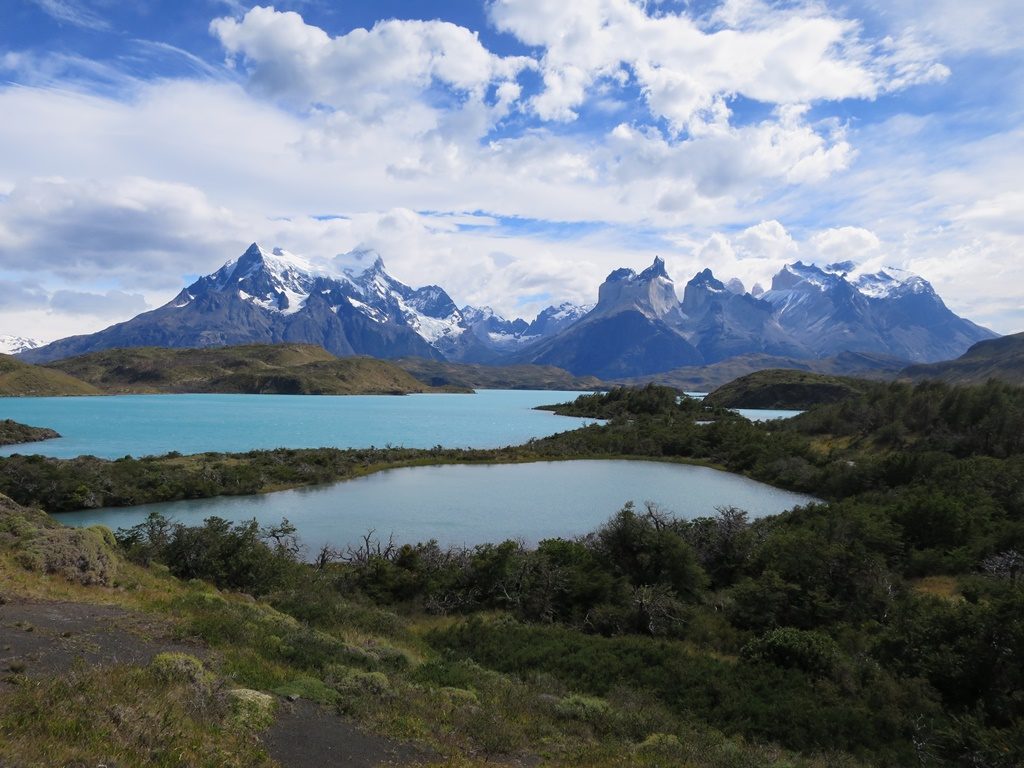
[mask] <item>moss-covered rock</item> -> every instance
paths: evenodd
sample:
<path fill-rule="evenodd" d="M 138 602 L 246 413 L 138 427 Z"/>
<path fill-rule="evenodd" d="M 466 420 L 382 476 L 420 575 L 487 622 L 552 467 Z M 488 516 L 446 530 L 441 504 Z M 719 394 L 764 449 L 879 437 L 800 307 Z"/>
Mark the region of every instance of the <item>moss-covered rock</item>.
<path fill-rule="evenodd" d="M 240 688 L 227 691 L 226 696 L 230 712 L 229 722 L 237 727 L 252 731 L 263 731 L 273 723 L 276 710 L 277 702 L 274 696 L 251 689 Z"/>
<path fill-rule="evenodd" d="M 78 529 L 62 527 L 42 529 L 22 543 L 17 560 L 28 570 L 58 575 L 70 581 L 85 585 L 111 585 L 116 575 L 120 558 L 117 552 L 117 546 L 109 529 L 97 526 L 85 529 Z"/>
<path fill-rule="evenodd" d="M 164 682 L 175 683 L 186 683 L 203 687 L 210 687 L 214 681 L 214 677 L 205 667 L 201 660 L 188 654 L 177 652 L 165 652 L 155 656 L 150 666 L 156 676 Z"/>
<path fill-rule="evenodd" d="M 391 685 L 387 676 L 381 672 L 354 671 L 335 682 L 335 687 L 340 693 L 348 695 L 361 695 L 382 696 L 390 691 Z"/>
<path fill-rule="evenodd" d="M 0 547 L 14 551 L 16 560 L 27 570 L 61 576 L 72 582 L 88 585 L 112 585 L 122 559 L 113 533 L 104 526 L 94 526 L 86 529 L 65 527 L 40 510 L 21 506 L 5 496 L 0 495 Z"/>

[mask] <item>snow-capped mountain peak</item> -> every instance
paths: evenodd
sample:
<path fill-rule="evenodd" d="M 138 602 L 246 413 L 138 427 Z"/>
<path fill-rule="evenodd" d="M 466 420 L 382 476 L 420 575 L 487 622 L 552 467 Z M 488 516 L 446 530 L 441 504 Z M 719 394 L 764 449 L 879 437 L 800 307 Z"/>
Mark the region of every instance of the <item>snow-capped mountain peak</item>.
<path fill-rule="evenodd" d="M 771 290 L 775 292 L 798 288 L 805 290 L 812 289 L 823 291 L 833 287 L 845 278 L 841 275 L 823 269 L 814 264 L 804 264 L 801 260 L 791 264 L 787 264 L 773 277 Z"/>
<path fill-rule="evenodd" d="M 0 354 L 15 355 L 27 350 L 36 349 L 45 343 L 35 339 L 12 335 L 0 335 Z"/>
<path fill-rule="evenodd" d="M 366 354 L 384 358 L 415 356 L 461 362 L 496 364 L 526 362 L 559 365 L 578 375 L 634 376 L 756 353 L 808 358 L 852 351 L 924 360 L 955 356 L 990 332 L 952 314 L 922 277 L 888 267 L 872 272 L 845 261 L 822 267 L 797 261 L 780 269 L 766 294 L 757 285 L 747 294 L 739 281 L 722 282 L 709 269 L 698 272 L 687 285 L 681 305 L 663 260 L 657 258 L 640 273 L 628 268 L 613 270 L 602 284 L 594 307 L 564 303 L 543 309 L 532 322 L 502 317 L 490 307 L 457 306 L 438 284 L 412 288 L 388 274 L 380 254 L 366 249 L 340 255 L 329 269 L 281 249 L 267 250 L 254 243 L 242 255 L 188 286 L 169 304 L 94 334 L 61 340 L 35 349 L 32 340 L 0 338 L 9 351 L 23 350 L 23 358 L 36 363 L 114 347 L 159 345 L 185 347 L 290 341 L 317 344 L 337 355 Z"/>
<path fill-rule="evenodd" d="M 326 276 L 324 272 L 315 268 L 308 260 L 279 248 L 268 251 L 254 242 L 237 261 L 226 265 L 216 274 L 229 273 L 218 280 L 224 287 L 236 290 L 241 298 L 267 310 L 288 315 L 296 313 L 303 307 L 311 292 L 317 279 Z"/>
<path fill-rule="evenodd" d="M 928 281 L 915 274 L 905 270 L 888 266 L 877 272 L 859 275 L 853 283 L 861 293 L 869 298 L 882 299 L 913 294 L 934 294 L 934 290 Z"/>

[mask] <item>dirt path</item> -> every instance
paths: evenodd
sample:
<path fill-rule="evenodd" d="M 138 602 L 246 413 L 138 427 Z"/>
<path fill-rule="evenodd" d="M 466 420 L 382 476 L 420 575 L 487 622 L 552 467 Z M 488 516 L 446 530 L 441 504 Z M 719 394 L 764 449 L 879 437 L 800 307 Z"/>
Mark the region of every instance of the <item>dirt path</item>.
<path fill-rule="evenodd" d="M 313 702 L 299 700 L 294 702 L 282 702 L 276 722 L 263 736 L 263 741 L 270 755 L 287 768 L 375 768 L 379 766 L 414 766 L 431 763 L 432 755 L 415 747 L 363 732 L 356 726 Z"/>
<path fill-rule="evenodd" d="M 15 600 L 0 606 L 0 674 L 15 668 L 29 676 L 60 674 L 78 663 L 99 666 L 119 664 L 146 665 L 160 652 L 177 651 L 203 656 L 205 649 L 173 642 L 166 625 L 149 617 L 111 606 L 64 602 L 46 603 Z"/>
<path fill-rule="evenodd" d="M 122 664 L 145 665 L 161 652 L 176 651 L 207 658 L 211 655 L 205 647 L 173 642 L 169 627 L 158 619 L 111 606 L 64 602 L 40 602 L 13 600 L 0 606 L 0 694 L 9 684 L 3 680 L 12 670 L 31 677 L 60 675 L 80 663 L 95 666 Z M 363 732 L 355 724 L 312 702 L 281 700 L 276 722 L 262 737 L 269 754 L 285 768 L 375 768 L 379 766 L 415 766 L 431 762 L 431 754 L 412 746 Z"/>

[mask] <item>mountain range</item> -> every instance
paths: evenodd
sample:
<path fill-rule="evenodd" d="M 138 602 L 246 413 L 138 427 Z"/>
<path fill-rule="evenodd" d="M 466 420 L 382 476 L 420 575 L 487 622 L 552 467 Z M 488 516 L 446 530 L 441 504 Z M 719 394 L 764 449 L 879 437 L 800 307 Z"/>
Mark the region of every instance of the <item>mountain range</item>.
<path fill-rule="evenodd" d="M 93 334 L 71 337 L 19 352 L 29 362 L 45 362 L 112 348 L 147 346 L 178 348 L 289 342 L 315 344 L 338 356 L 363 355 L 389 359 L 411 357 L 450 362 L 554 365 L 576 375 L 609 379 L 648 375 L 683 367 L 714 364 L 743 354 L 818 360 L 848 352 L 886 356 L 922 363 L 954 358 L 975 343 L 997 335 L 952 313 L 924 278 L 894 269 L 859 275 L 851 262 L 821 266 L 797 262 L 781 268 L 768 290 L 747 291 L 738 280 L 721 281 L 707 268 L 686 283 L 681 301 L 660 257 L 641 273 L 627 268 L 614 270 L 599 288 L 596 305 L 580 306 L 567 303 L 545 309 L 532 321 L 504 319 L 488 307 L 458 306 L 440 285 L 411 288 L 389 275 L 379 254 L 367 251 L 349 254 L 369 267 L 327 274 L 294 254 L 253 244 L 237 259 L 191 284 L 165 305 Z"/>

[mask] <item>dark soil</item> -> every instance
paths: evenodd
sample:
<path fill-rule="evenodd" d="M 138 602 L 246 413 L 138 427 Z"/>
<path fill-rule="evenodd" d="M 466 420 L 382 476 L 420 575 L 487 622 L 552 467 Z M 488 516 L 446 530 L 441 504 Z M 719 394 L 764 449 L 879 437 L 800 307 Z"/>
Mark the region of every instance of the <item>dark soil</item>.
<path fill-rule="evenodd" d="M 0 686 L 4 685 L 1 678 L 14 668 L 27 676 L 60 675 L 79 663 L 95 666 L 121 664 L 144 665 L 149 663 L 155 655 L 167 651 L 177 651 L 203 656 L 203 649 L 172 642 L 167 626 L 148 617 L 111 606 L 71 603 L 47 603 L 12 601 L 0 606 Z"/>
<path fill-rule="evenodd" d="M 312 702 L 299 700 L 293 702 L 281 702 L 276 722 L 262 737 L 269 754 L 283 766 L 299 768 L 312 768 L 317 767 L 374 768 L 378 766 L 409 766 L 424 765 L 437 760 L 436 756 L 416 747 L 366 733 L 349 721 Z"/>

